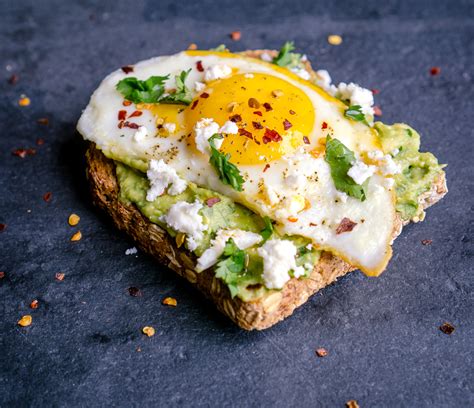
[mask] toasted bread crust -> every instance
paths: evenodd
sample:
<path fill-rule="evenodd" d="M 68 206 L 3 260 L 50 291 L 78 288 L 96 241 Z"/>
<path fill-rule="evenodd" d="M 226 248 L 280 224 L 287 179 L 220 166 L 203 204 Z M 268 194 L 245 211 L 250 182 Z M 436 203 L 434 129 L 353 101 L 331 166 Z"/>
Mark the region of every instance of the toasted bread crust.
<path fill-rule="evenodd" d="M 115 163 L 109 159 L 90 142 L 86 155 L 86 173 L 90 184 L 93 202 L 109 214 L 117 227 L 132 237 L 143 251 L 149 254 L 197 287 L 203 294 L 214 302 L 219 310 L 242 328 L 248 330 L 268 328 L 292 314 L 295 309 L 307 301 L 310 296 L 355 268 L 346 262 L 328 252 L 323 252 L 319 261 L 309 277 L 304 279 L 291 279 L 281 291 L 271 291 L 256 301 L 244 302 L 238 298 L 231 298 L 228 288 L 220 279 L 215 278 L 213 268 L 199 273 L 195 272 L 196 257 L 184 248 L 178 248 L 173 238 L 163 229 L 150 221 L 133 205 L 127 205 L 119 200 L 119 187 L 115 172 Z M 441 199 L 447 191 L 443 172 L 431 190 L 422 197 L 422 205 L 426 208 Z M 264 52 L 275 55 L 275 51 L 259 50 L 244 53 L 250 57 L 258 57 Z M 393 235 L 397 235 L 401 230 L 401 221 L 396 227 Z M 306 67 L 313 76 L 314 74 L 308 61 Z"/>

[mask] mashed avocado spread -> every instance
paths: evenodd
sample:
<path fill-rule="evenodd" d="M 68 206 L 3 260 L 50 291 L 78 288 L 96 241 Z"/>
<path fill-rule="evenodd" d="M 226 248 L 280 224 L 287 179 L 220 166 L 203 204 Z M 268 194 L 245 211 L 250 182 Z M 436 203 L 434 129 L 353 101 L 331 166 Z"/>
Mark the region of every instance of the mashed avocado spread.
<path fill-rule="evenodd" d="M 175 196 L 165 194 L 157 198 L 152 202 L 146 200 L 149 183 L 145 173 L 147 165 L 143 162 L 127 161 L 120 157 L 110 157 L 116 161 L 116 172 L 120 190 L 120 200 L 128 204 L 133 203 L 150 221 L 159 225 L 178 241 L 178 234 L 161 221 L 160 217 L 167 213 L 172 205 L 180 201 L 193 202 L 197 199 L 204 204 L 201 214 L 208 228 L 204 233 L 204 238 L 194 253 L 199 256 L 211 245 L 211 241 L 219 229 L 238 229 L 258 233 L 264 229 L 265 223 L 262 218 L 245 207 L 218 193 L 202 188 L 190 183 L 184 192 Z M 424 212 L 419 202 L 419 196 L 430 189 L 443 167 L 431 153 L 420 153 L 420 135 L 406 124 L 386 125 L 377 121 L 374 126 L 379 135 L 384 153 L 392 155 L 394 160 L 401 168 L 401 173 L 395 176 L 396 209 L 404 220 L 423 220 Z M 265 288 L 262 277 L 263 263 L 255 248 L 245 250 L 246 266 L 243 271 L 236 272 L 226 266 L 227 259 L 223 255 L 215 267 L 216 275 L 226 283 L 233 297 L 236 296 L 245 301 L 255 300 L 270 291 Z M 296 264 L 305 267 L 307 277 L 319 259 L 320 251 L 311 248 L 309 240 L 299 236 L 283 237 L 292 241 L 298 249 Z M 206 205 L 209 199 L 216 203 Z M 278 236 L 278 232 L 273 232 L 274 236 Z"/>

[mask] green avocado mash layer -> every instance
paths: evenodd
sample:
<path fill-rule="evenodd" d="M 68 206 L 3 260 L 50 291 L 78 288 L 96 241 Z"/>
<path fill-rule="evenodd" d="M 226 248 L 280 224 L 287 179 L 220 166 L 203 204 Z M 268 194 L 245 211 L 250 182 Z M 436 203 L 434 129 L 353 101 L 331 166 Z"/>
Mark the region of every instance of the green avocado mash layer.
<path fill-rule="evenodd" d="M 159 225 L 166 230 L 172 237 L 176 237 L 176 232 L 160 221 L 160 217 L 168 212 L 171 206 L 180 201 L 193 202 L 197 199 L 204 204 L 200 214 L 208 228 L 204 233 L 204 239 L 194 252 L 198 257 L 211 245 L 211 241 L 219 229 L 239 229 L 264 234 L 265 223 L 262 218 L 245 207 L 218 193 L 189 183 L 187 189 L 181 194 L 174 196 L 165 194 L 150 202 L 146 200 L 149 183 L 145 173 L 147 167 L 144 162 L 128 161 L 120 157 L 110 157 L 116 161 L 116 172 L 120 190 L 120 200 L 127 204 L 134 204 L 150 221 Z M 392 155 L 395 162 L 400 165 L 402 172 L 395 176 L 396 209 L 404 220 L 416 219 L 423 220 L 424 212 L 418 201 L 419 196 L 430 189 L 443 167 L 431 153 L 419 153 L 420 137 L 416 131 L 404 124 L 385 125 L 378 121 L 374 126 L 379 135 L 384 153 Z M 263 268 L 263 261 L 257 254 L 256 247 L 245 250 L 245 262 L 230 255 L 223 254 L 215 267 L 216 276 L 226 283 L 232 296 L 247 301 L 258 299 L 270 290 L 265 288 L 262 276 Z M 319 259 L 320 251 L 311 248 L 309 239 L 297 236 L 283 237 L 292 240 L 298 250 L 297 265 L 305 267 L 307 278 Z M 207 206 L 207 200 L 217 198 L 221 201 Z M 273 237 L 280 237 L 277 232 L 273 230 Z"/>

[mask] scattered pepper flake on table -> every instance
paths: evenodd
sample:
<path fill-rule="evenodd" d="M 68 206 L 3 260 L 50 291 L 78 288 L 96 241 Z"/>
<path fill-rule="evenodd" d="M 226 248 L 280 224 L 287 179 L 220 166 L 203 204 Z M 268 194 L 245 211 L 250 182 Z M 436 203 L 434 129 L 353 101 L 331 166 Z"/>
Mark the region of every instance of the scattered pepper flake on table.
<path fill-rule="evenodd" d="M 155 335 L 155 329 L 153 327 L 149 326 L 145 326 L 142 330 L 143 333 L 149 337 L 151 337 Z"/>
<path fill-rule="evenodd" d="M 36 143 L 39 146 L 44 145 L 45 141 L 43 138 L 37 138 Z"/>
<path fill-rule="evenodd" d="M 234 41 L 239 41 L 241 38 L 241 32 L 239 31 L 234 31 L 229 34 L 230 38 Z"/>
<path fill-rule="evenodd" d="M 49 119 L 45 117 L 43 118 L 36 119 L 38 124 L 46 126 L 49 125 Z"/>
<path fill-rule="evenodd" d="M 29 98 L 26 96 L 22 95 L 18 101 L 19 106 L 24 107 L 29 106 L 31 102 Z"/>
<path fill-rule="evenodd" d="M 43 200 L 46 202 L 50 202 L 52 198 L 52 192 L 46 192 L 43 196 Z"/>
<path fill-rule="evenodd" d="M 375 89 L 371 89 L 372 94 L 375 95 L 379 94 L 380 92 L 380 90 L 378 89 L 373 88 Z"/>
<path fill-rule="evenodd" d="M 73 213 L 68 217 L 68 222 L 70 226 L 75 226 L 79 223 L 80 219 L 80 218 L 77 214 Z"/>
<path fill-rule="evenodd" d="M 431 67 L 429 72 L 432 76 L 436 76 L 440 74 L 441 72 L 441 68 L 437 66 L 433 66 L 435 67 Z"/>
<path fill-rule="evenodd" d="M 34 155 L 36 154 L 36 150 L 31 148 L 27 149 L 20 148 L 15 150 L 11 153 L 15 156 L 19 157 L 23 159 L 28 155 Z"/>
<path fill-rule="evenodd" d="M 75 242 L 81 240 L 82 236 L 82 235 L 81 231 L 77 231 L 77 232 L 73 234 L 70 240 L 70 241 Z"/>
<path fill-rule="evenodd" d="M 138 297 L 142 296 L 141 290 L 139 288 L 135 287 L 129 287 L 128 290 L 130 296 L 134 297 Z"/>
<path fill-rule="evenodd" d="M 39 305 L 38 299 L 37 301 L 36 299 L 34 300 L 30 303 L 30 308 L 33 309 L 37 309 Z"/>
<path fill-rule="evenodd" d="M 332 34 L 327 37 L 327 40 L 330 45 L 340 45 L 342 42 L 343 41 L 341 36 L 340 35 Z"/>
<path fill-rule="evenodd" d="M 346 407 L 349 408 L 360 408 L 357 402 L 357 401 L 354 400 L 350 400 L 346 402 Z"/>
<path fill-rule="evenodd" d="M 5 272 L 4 271 L 0 271 L 0 279 L 3 279 L 5 276 Z"/>
<path fill-rule="evenodd" d="M 65 276 L 65 274 L 60 272 L 55 274 L 55 279 L 59 281 L 63 281 Z"/>
<path fill-rule="evenodd" d="M 378 106 L 373 106 L 374 114 L 376 116 L 380 116 L 378 117 L 382 116 L 382 111 L 380 107 Z"/>
<path fill-rule="evenodd" d="M 0 223 L 0 232 L 2 232 L 6 229 L 7 225 L 2 223 Z"/>
<path fill-rule="evenodd" d="M 324 357 L 328 355 L 328 351 L 324 348 L 319 348 L 315 350 L 317 357 Z"/>
<path fill-rule="evenodd" d="M 121 67 L 122 71 L 126 74 L 130 73 L 134 71 L 134 67 L 130 65 L 126 65 L 126 66 Z"/>
<path fill-rule="evenodd" d="M 447 322 L 445 322 L 438 328 L 445 334 L 450 335 L 455 331 L 455 327 L 451 324 Z"/>
<path fill-rule="evenodd" d="M 177 306 L 177 300 L 174 298 L 170 297 L 166 297 L 162 302 L 163 306 L 164 305 L 175 307 Z"/>
<path fill-rule="evenodd" d="M 15 85 L 18 81 L 19 80 L 19 76 L 15 74 L 12 74 L 8 80 L 8 81 L 11 85 Z"/>
<path fill-rule="evenodd" d="M 18 325 L 23 326 L 21 327 L 26 327 L 31 325 L 32 323 L 32 316 L 30 315 L 23 315 L 19 321 L 18 320 Z"/>
<path fill-rule="evenodd" d="M 433 241 L 430 239 L 425 239 L 421 241 L 422 245 L 426 246 L 431 245 Z"/>

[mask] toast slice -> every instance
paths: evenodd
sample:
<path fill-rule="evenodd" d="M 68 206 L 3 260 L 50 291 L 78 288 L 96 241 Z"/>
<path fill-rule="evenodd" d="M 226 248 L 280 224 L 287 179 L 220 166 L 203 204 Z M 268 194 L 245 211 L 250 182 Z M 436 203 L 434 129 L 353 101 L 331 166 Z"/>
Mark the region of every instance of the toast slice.
<path fill-rule="evenodd" d="M 134 239 L 141 250 L 149 254 L 197 287 L 203 294 L 214 302 L 219 310 L 242 328 L 248 330 L 268 328 L 292 314 L 295 309 L 307 301 L 310 296 L 356 268 L 328 252 L 323 252 L 320 259 L 309 277 L 304 279 L 291 279 L 282 290 L 270 290 L 262 297 L 255 301 L 245 302 L 237 297 L 232 298 L 226 284 L 216 277 L 212 268 L 199 273 L 195 272 L 196 257 L 182 246 L 178 248 L 175 241 L 164 229 L 148 220 L 133 204 L 128 205 L 119 200 L 119 186 L 115 171 L 115 162 L 107 157 L 90 142 L 86 155 L 86 172 L 91 188 L 93 202 L 110 215 L 116 226 Z M 431 189 L 418 198 L 425 209 L 440 200 L 447 192 L 444 173 L 442 171 Z M 275 50 L 246 51 L 244 55 L 257 58 L 265 52 L 272 56 L 277 55 Z M 402 231 L 403 223 L 399 220 L 393 233 L 393 239 Z M 315 74 L 308 61 L 305 61 L 306 68 L 314 79 Z"/>

